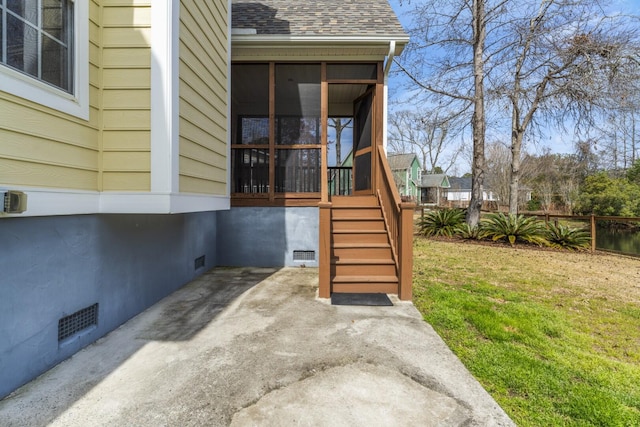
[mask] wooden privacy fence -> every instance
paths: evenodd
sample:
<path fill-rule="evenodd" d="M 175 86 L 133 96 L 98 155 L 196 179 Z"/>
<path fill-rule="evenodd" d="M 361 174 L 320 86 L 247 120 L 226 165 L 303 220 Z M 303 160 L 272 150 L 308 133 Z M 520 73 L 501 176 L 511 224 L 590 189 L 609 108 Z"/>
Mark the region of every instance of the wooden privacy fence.
<path fill-rule="evenodd" d="M 552 221 L 557 225 L 560 220 L 569 221 L 581 221 L 587 223 L 587 229 L 589 230 L 591 238 L 591 252 L 596 252 L 597 224 L 598 221 L 602 221 L 626 223 L 636 223 L 640 224 L 640 217 L 605 216 L 589 215 L 577 215 L 557 214 L 545 213 L 541 214 L 531 213 L 522 213 L 522 215 L 530 217 L 535 217 L 548 223 Z M 432 210 L 419 205 L 415 210 L 416 214 L 420 214 L 423 219 L 426 210 Z M 623 252 L 602 248 L 600 250 L 623 253 L 629 255 L 640 256 L 640 254 L 636 253 Z"/>

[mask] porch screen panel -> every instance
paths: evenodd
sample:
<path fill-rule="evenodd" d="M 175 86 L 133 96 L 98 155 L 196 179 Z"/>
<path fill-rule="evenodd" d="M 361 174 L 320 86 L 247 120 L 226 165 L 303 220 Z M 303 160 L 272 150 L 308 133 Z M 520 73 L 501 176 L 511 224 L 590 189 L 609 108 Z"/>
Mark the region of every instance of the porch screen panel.
<path fill-rule="evenodd" d="M 357 172 L 355 175 L 355 190 L 366 190 L 371 188 L 371 152 L 367 152 L 367 153 L 360 155 L 355 158 L 355 167 Z"/>
<path fill-rule="evenodd" d="M 275 191 L 279 193 L 314 193 L 320 191 L 321 164 L 321 153 L 320 149 L 281 149 L 276 151 Z"/>
<path fill-rule="evenodd" d="M 356 151 L 371 146 L 372 142 L 371 124 L 372 118 L 371 110 L 372 104 L 372 98 L 368 95 L 356 104 L 356 118 L 358 126 L 355 130 Z"/>
<path fill-rule="evenodd" d="M 232 64 L 232 125 L 231 129 L 232 143 L 232 185 L 231 192 L 236 193 L 262 193 L 267 194 L 269 190 L 269 132 L 270 128 L 269 115 L 269 64 Z"/>
<path fill-rule="evenodd" d="M 269 189 L 269 149 L 234 149 L 232 152 L 232 167 L 234 174 L 232 184 L 232 192 L 237 193 L 268 193 Z"/>
<path fill-rule="evenodd" d="M 275 146 L 276 150 L 275 165 L 275 193 L 319 193 L 320 189 L 321 103 L 321 64 L 275 64 Z"/>

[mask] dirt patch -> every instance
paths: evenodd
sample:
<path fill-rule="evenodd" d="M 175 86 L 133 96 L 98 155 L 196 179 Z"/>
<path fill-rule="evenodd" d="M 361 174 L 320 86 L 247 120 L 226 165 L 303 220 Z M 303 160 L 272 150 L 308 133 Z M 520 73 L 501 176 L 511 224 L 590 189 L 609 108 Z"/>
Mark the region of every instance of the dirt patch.
<path fill-rule="evenodd" d="M 520 284 L 527 281 L 534 283 L 550 277 L 555 285 L 545 291 L 550 295 L 554 294 L 571 295 L 589 300 L 594 298 L 640 304 L 640 258 L 631 257 L 602 252 L 591 253 L 542 248 L 532 245 L 518 245 L 511 247 L 507 244 L 449 239 L 426 239 L 417 237 L 417 242 L 428 242 L 436 246 L 445 245 L 455 245 L 456 258 L 464 260 L 466 269 L 477 267 L 493 273 L 488 276 L 490 281 L 501 281 L 503 286 L 510 288 L 510 284 L 505 282 L 505 277 L 517 277 Z M 416 251 L 416 257 L 421 255 Z"/>

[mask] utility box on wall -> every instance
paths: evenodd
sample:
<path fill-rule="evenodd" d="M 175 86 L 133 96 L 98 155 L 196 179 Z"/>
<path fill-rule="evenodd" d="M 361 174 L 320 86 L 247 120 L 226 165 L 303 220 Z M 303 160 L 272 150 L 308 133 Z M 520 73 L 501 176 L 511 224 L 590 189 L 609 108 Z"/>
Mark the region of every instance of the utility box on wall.
<path fill-rule="evenodd" d="M 2 205 L 2 212 L 10 214 L 17 214 L 25 212 L 27 208 L 27 196 L 24 192 L 8 190 L 0 190 L 0 194 Z"/>

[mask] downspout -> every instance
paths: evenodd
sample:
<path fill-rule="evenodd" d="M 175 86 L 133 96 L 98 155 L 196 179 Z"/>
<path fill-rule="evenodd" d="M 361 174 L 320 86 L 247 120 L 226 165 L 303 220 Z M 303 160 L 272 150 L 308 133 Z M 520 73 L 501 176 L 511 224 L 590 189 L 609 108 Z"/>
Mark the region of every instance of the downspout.
<path fill-rule="evenodd" d="M 389 51 L 384 69 L 383 110 L 383 147 L 386 154 L 387 152 L 387 138 L 388 116 L 388 79 L 391 66 L 395 55 L 396 45 L 396 40 L 391 40 L 389 46 Z"/>

